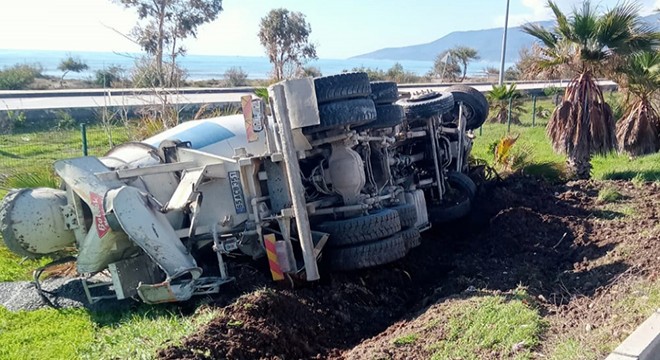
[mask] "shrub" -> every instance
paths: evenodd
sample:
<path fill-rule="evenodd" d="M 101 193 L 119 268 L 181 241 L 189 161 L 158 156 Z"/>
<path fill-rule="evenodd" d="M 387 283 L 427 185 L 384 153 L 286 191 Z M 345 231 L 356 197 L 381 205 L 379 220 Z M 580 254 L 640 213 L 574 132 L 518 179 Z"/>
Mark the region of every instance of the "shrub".
<path fill-rule="evenodd" d="M 515 83 L 510 85 L 502 84 L 501 86 L 493 85 L 491 90 L 488 92 L 487 97 L 491 107 L 491 115 L 490 122 L 500 123 L 505 124 L 508 120 L 509 104 L 511 104 L 511 124 L 521 124 L 520 119 L 519 120 L 521 114 L 527 112 L 523 105 L 522 95 L 517 91 Z"/>
<path fill-rule="evenodd" d="M 25 112 L 16 110 L 8 110 L 3 113 L 5 114 L 0 114 L 0 134 L 11 134 L 15 128 L 23 128 L 25 125 L 27 117 Z"/>
<path fill-rule="evenodd" d="M 236 87 L 243 86 L 247 85 L 248 74 L 240 67 L 231 67 L 225 71 L 224 76 L 224 85 L 227 87 Z"/>
<path fill-rule="evenodd" d="M 77 123 L 76 119 L 68 112 L 64 110 L 60 110 L 58 111 L 57 112 L 57 129 L 60 130 L 68 130 L 72 129 L 76 127 Z"/>
<path fill-rule="evenodd" d="M 387 80 L 386 75 L 384 71 L 377 68 L 371 68 L 362 66 L 360 67 L 355 67 L 350 70 L 352 72 L 365 72 L 369 75 L 368 76 L 371 81 L 376 81 Z M 348 72 L 346 70 L 342 72 Z"/>
<path fill-rule="evenodd" d="M 131 81 L 133 86 L 139 88 L 173 87 L 179 87 L 184 83 L 186 76 L 185 70 L 176 65 L 169 63 L 163 63 L 163 81 L 162 85 L 155 62 L 148 58 L 141 58 L 136 61 L 131 73 Z"/>
<path fill-rule="evenodd" d="M 381 80 L 393 81 L 399 83 L 413 83 L 425 80 L 430 76 L 421 77 L 410 71 L 406 71 L 400 63 L 396 63 L 386 71 L 381 70 L 377 68 L 359 67 L 354 67 L 350 72 L 366 72 L 371 81 L 383 81 Z"/>
<path fill-rule="evenodd" d="M 42 67 L 37 64 L 18 64 L 4 69 L 0 71 L 0 90 L 19 90 L 24 89 L 33 82 L 35 78 L 41 76 Z"/>
<path fill-rule="evenodd" d="M 321 77 L 322 75 L 321 71 L 318 67 L 310 66 L 306 66 L 302 68 L 301 67 L 298 77 Z"/>
<path fill-rule="evenodd" d="M 563 95 L 564 93 L 564 89 L 554 86 L 549 86 L 542 89 L 545 95 L 549 97 L 558 94 Z"/>
<path fill-rule="evenodd" d="M 125 81 L 124 71 L 125 71 L 121 66 L 113 65 L 106 69 L 97 70 L 95 73 L 94 83 L 99 86 L 104 88 L 108 87 L 112 87 L 114 84 Z"/>

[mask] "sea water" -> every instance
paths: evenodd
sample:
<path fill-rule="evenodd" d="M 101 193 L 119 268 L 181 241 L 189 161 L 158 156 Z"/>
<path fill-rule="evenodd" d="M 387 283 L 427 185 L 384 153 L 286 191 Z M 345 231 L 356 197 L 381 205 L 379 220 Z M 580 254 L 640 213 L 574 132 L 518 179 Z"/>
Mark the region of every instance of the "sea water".
<path fill-rule="evenodd" d="M 126 70 L 133 68 L 135 61 L 142 55 L 133 53 L 93 52 L 80 52 L 29 50 L 0 50 L 0 69 L 18 64 L 37 64 L 42 67 L 44 75 L 61 76 L 62 72 L 56 69 L 61 61 L 70 55 L 79 58 L 88 65 L 89 69 L 80 73 L 67 73 L 67 78 L 72 78 L 84 79 L 92 76 L 96 71 L 113 66 L 119 66 Z M 268 78 L 272 69 L 271 65 L 266 57 L 197 55 L 189 54 L 178 58 L 179 65 L 187 71 L 188 80 L 222 79 L 226 70 L 233 67 L 240 67 L 252 79 L 261 79 Z M 319 68 L 323 75 L 332 75 L 360 67 L 386 70 L 398 62 L 408 71 L 421 75 L 425 74 L 433 68 L 433 61 L 427 61 L 355 59 L 320 59 L 306 64 Z"/>
<path fill-rule="evenodd" d="M 119 66 L 126 70 L 133 67 L 136 59 L 140 58 L 141 54 L 129 53 L 99 52 L 79 52 L 32 50 L 0 50 L 0 69 L 19 64 L 37 64 L 42 67 L 44 75 L 61 76 L 62 72 L 56 69 L 61 61 L 69 56 L 77 57 L 89 66 L 89 69 L 80 73 L 67 73 L 67 79 L 82 79 L 91 78 L 97 70 L 107 69 L 111 66 Z M 233 67 L 239 67 L 248 74 L 249 79 L 264 79 L 269 77 L 272 67 L 266 57 L 238 56 L 196 55 L 190 54 L 177 59 L 180 66 L 186 70 L 188 80 L 223 79 L 225 71 Z M 405 71 L 409 71 L 421 76 L 433 69 L 433 61 L 365 59 L 349 58 L 351 59 L 319 59 L 306 64 L 319 68 L 323 75 L 332 75 L 362 67 L 381 70 L 385 71 L 397 63 L 401 64 Z M 477 74 L 487 66 L 492 66 L 497 64 L 477 63 L 470 65 L 470 74 Z"/>

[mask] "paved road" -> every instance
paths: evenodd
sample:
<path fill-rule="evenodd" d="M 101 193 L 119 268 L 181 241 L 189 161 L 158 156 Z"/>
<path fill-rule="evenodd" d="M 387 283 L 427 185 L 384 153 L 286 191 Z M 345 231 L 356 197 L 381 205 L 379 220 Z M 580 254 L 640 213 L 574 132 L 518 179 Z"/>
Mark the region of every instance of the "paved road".
<path fill-rule="evenodd" d="M 109 91 L 98 89 L 63 90 L 23 91 L 0 91 L 0 111 L 75 108 L 92 108 L 108 106 L 129 107 L 156 104 L 162 104 L 164 99 L 170 104 L 239 103 L 241 96 L 253 93 L 254 88 L 246 88 L 229 89 L 217 88 L 190 88 L 175 90 L 164 90 L 155 95 L 150 91 L 138 89 L 113 89 Z M 517 89 L 526 91 L 537 90 L 552 86 L 563 87 L 567 85 L 567 81 L 541 83 L 517 83 Z M 401 92 L 411 92 L 425 89 L 440 90 L 450 85 L 444 84 L 403 84 L 398 86 Z M 468 84 L 485 93 L 492 88 L 492 84 Z M 599 85 L 607 87 L 617 87 L 613 81 L 600 81 Z"/>

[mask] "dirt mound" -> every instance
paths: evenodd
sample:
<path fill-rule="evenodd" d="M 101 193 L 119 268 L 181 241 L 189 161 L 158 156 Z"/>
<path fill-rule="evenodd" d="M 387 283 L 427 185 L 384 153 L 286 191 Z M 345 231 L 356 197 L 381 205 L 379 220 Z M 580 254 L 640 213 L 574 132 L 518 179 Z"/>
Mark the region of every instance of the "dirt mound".
<path fill-rule="evenodd" d="M 576 182 L 554 186 L 531 178 L 513 177 L 483 196 L 470 217 L 465 222 L 442 228 L 436 228 L 424 236 L 423 244 L 400 262 L 372 270 L 341 274 L 323 274 L 322 282 L 303 289 L 287 290 L 273 287 L 243 296 L 223 308 L 223 314 L 178 347 L 171 347 L 160 352 L 160 357 L 193 359 L 216 358 L 250 359 L 257 358 L 289 359 L 306 358 L 369 358 L 390 356 L 380 350 L 391 349 L 393 339 L 418 324 L 415 319 L 421 316 L 439 316 L 439 311 L 429 311 L 429 306 L 446 302 L 448 298 L 471 288 L 508 292 L 522 284 L 542 309 L 542 313 L 559 319 L 550 321 L 557 328 L 548 332 L 576 327 L 593 313 L 600 312 L 600 321 L 593 316 L 595 325 L 607 317 L 607 292 L 632 273 L 656 277 L 660 267 L 657 256 L 660 252 L 658 217 L 660 193 L 657 185 L 649 184 L 637 187 L 625 182 Z M 603 186 L 611 187 L 624 197 L 616 204 L 604 204 L 597 199 Z M 410 349 L 409 356 L 426 356 Z M 626 244 L 626 251 L 620 250 L 620 244 Z"/>
<path fill-rule="evenodd" d="M 235 359 L 274 358 L 318 358 L 339 357 L 342 349 L 349 348 L 361 340 L 365 333 L 372 334 L 384 329 L 402 314 L 402 304 L 411 298 L 411 294 L 403 290 L 412 283 L 407 275 L 400 270 L 388 269 L 388 282 L 376 272 L 362 274 L 358 281 L 351 281 L 340 275 L 333 277 L 326 283 L 307 288 L 294 290 L 272 288 L 259 290 L 241 297 L 231 304 L 223 308 L 223 315 L 215 319 L 202 331 L 188 338 L 181 347 L 171 347 L 160 352 L 159 357 L 174 359 L 230 358 Z"/>

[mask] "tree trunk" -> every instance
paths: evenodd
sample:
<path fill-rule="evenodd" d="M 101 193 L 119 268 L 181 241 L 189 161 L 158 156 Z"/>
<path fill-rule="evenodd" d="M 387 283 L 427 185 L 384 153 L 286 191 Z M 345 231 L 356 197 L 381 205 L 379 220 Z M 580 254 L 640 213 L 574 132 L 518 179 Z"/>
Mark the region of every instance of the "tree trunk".
<path fill-rule="evenodd" d="M 567 163 L 568 177 L 576 179 L 590 179 L 591 173 L 590 154 L 572 154 L 567 157 Z"/>
<path fill-rule="evenodd" d="M 63 88 L 64 86 L 64 79 L 66 75 L 69 71 L 65 71 L 62 76 L 60 80 L 60 87 Z"/>
<path fill-rule="evenodd" d="M 179 87 L 179 83 L 175 84 L 174 82 L 175 78 L 176 64 L 176 36 L 173 36 L 172 42 L 171 63 L 171 68 L 170 75 L 168 81 L 168 87 Z M 174 30 L 172 33 L 174 34 Z"/>
<path fill-rule="evenodd" d="M 460 82 L 463 82 L 465 80 L 467 71 L 467 62 L 464 61 L 463 64 L 463 73 L 462 78 Z"/>

